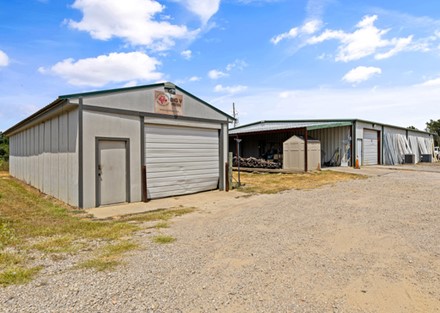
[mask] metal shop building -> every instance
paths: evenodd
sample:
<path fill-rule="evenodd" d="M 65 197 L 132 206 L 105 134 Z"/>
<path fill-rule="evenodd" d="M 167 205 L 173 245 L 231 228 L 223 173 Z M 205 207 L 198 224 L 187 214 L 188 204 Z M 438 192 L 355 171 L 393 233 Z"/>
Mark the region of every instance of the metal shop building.
<path fill-rule="evenodd" d="M 59 96 L 56 100 L 6 131 L 10 141 L 10 174 L 48 194 L 76 207 L 88 208 L 117 203 L 145 201 L 151 199 L 225 188 L 225 165 L 228 149 L 228 124 L 233 118 L 184 90 L 170 83 L 150 85 Z"/>
<path fill-rule="evenodd" d="M 311 139 L 320 141 L 321 147 L 321 166 L 354 166 L 357 157 L 360 165 L 374 165 L 383 164 L 390 165 L 406 163 L 417 163 L 421 161 L 431 162 L 434 149 L 433 134 L 422 131 L 357 119 L 342 119 L 338 120 L 295 120 L 273 121 L 261 121 L 237 127 L 229 130 L 229 142 L 230 150 L 236 155 L 237 147 L 241 157 L 253 157 L 283 161 L 283 143 L 293 136 L 300 136 L 304 141 L 304 171 L 315 169 L 309 167 L 307 154 L 311 150 L 306 146 Z M 241 139 L 238 147 L 236 139 Z"/>

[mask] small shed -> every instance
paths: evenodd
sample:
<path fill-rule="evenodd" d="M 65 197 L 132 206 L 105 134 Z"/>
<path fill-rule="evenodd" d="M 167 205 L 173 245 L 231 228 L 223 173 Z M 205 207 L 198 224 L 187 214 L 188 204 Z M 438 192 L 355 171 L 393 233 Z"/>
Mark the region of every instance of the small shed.
<path fill-rule="evenodd" d="M 306 167 L 309 171 L 314 170 L 320 169 L 321 165 L 321 145 L 319 140 L 312 139 L 308 138 L 306 143 L 303 137 L 296 136 L 294 135 L 283 143 L 283 169 L 288 170 L 294 170 L 303 171 Z M 305 164 L 305 160 L 307 160 L 307 168 Z"/>

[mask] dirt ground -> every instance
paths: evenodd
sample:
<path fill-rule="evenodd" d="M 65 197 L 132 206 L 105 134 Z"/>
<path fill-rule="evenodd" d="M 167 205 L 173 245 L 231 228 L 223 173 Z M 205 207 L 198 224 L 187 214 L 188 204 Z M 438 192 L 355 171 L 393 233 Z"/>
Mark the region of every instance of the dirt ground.
<path fill-rule="evenodd" d="M 0 294 L 0 311 L 11 312 L 97 312 L 306 312 L 440 312 L 440 165 L 389 168 L 383 167 L 364 168 L 354 172 L 368 175 L 368 179 L 347 181 L 310 190 L 291 190 L 271 195 L 251 195 L 234 192 L 226 193 L 205 193 L 192 198 L 191 204 L 199 209 L 195 212 L 175 219 L 171 227 L 160 231 L 177 239 L 174 243 L 167 245 L 151 244 L 151 230 L 137 233 L 137 239 L 145 248 L 130 254 L 125 265 L 110 273 L 100 273 L 87 270 L 65 270 L 48 277 L 40 277 L 28 285 L 6 287 Z"/>

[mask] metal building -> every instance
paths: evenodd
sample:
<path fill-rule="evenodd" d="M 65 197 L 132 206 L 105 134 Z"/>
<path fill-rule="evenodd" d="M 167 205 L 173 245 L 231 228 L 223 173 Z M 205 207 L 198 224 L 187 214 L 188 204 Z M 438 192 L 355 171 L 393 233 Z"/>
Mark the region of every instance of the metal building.
<path fill-rule="evenodd" d="M 186 194 L 215 189 L 225 189 L 225 165 L 228 149 L 228 124 L 233 118 L 170 82 L 151 85 L 60 96 L 50 104 L 4 132 L 10 138 L 10 171 L 11 175 L 73 206 L 88 208 L 117 203 L 145 201 L 151 199 Z"/>
<path fill-rule="evenodd" d="M 414 155 L 415 163 L 428 159 L 423 157 L 433 155 L 434 151 L 433 135 L 427 132 L 374 122 L 357 119 L 340 119 L 338 120 L 295 120 L 273 121 L 261 121 L 237 127 L 229 130 L 229 143 L 230 149 L 235 155 L 236 147 L 236 138 L 242 139 L 240 143 L 240 153 L 242 157 L 254 157 L 267 158 L 267 151 L 274 151 L 278 154 L 282 152 L 284 142 L 295 135 L 305 138 L 305 145 L 310 138 L 321 142 L 321 166 L 354 166 L 357 158 L 360 165 L 371 165 L 384 164 L 391 165 L 404 163 L 406 155 Z M 306 162 L 305 162 L 305 171 L 309 170 Z M 303 149 L 306 154 L 307 149 Z"/>

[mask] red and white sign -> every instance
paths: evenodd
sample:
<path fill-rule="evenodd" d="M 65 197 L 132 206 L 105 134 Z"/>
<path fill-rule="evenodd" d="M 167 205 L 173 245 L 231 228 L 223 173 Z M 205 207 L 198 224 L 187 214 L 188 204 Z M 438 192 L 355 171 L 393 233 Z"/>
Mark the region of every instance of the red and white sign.
<path fill-rule="evenodd" d="M 166 93 L 162 91 L 157 91 L 156 89 L 155 94 L 155 113 L 162 114 L 173 115 L 177 115 L 179 116 L 183 114 L 183 95 L 178 95 Z"/>

